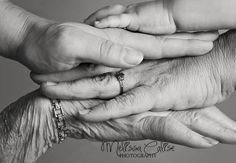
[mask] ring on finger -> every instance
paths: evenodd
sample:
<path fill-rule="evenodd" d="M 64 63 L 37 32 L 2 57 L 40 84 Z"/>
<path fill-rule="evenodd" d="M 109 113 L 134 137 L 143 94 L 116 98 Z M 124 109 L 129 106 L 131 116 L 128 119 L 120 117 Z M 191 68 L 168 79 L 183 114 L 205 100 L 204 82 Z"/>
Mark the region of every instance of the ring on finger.
<path fill-rule="evenodd" d="M 120 89 L 120 95 L 122 95 L 124 91 L 124 73 L 123 73 L 119 71 L 120 72 L 116 72 L 115 75 L 116 78 L 119 83 Z"/>

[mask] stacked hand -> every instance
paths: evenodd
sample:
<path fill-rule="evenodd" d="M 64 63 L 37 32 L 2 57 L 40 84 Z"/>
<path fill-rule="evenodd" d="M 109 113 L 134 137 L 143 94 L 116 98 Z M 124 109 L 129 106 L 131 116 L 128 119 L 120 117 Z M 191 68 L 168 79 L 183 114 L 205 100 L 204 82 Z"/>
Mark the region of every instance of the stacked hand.
<path fill-rule="evenodd" d="M 224 35 L 216 42 L 214 51 L 204 56 L 194 57 L 189 57 L 169 60 L 149 61 L 145 62 L 131 69 L 121 70 L 124 74 L 124 89 L 125 93 L 119 96 L 120 90 L 119 84 L 114 74 L 112 69 L 97 66 L 93 71 L 89 66 L 80 67 L 76 70 L 58 74 L 42 75 L 32 75 L 33 79 L 38 82 L 46 82 L 41 87 L 42 92 L 50 98 L 69 99 L 87 99 L 92 98 L 111 99 L 93 107 L 89 113 L 79 116 L 84 119 L 95 121 L 101 121 L 139 113 L 150 110 L 154 111 L 173 110 L 181 110 L 191 108 L 198 108 L 213 105 L 222 101 L 234 91 L 235 75 L 233 69 L 235 61 L 234 55 L 227 50 L 223 54 L 220 49 L 223 47 L 229 49 L 234 46 L 233 43 L 229 43 L 230 39 L 229 35 L 236 35 L 232 32 Z M 101 75 L 95 75 L 103 72 L 109 72 Z M 55 83 L 47 83 L 46 81 L 50 81 Z"/>
<path fill-rule="evenodd" d="M 234 25 L 230 19 L 224 19 L 224 15 L 233 16 L 231 12 L 222 13 L 219 21 L 213 18 L 212 13 L 207 17 L 210 21 L 201 20 L 207 10 L 203 7 L 189 15 L 183 13 L 191 13 L 195 2 L 184 0 L 176 4 L 171 0 L 156 0 L 151 2 L 137 3 L 126 7 L 118 5 L 102 8 L 84 20 L 89 25 L 78 23 L 59 23 L 47 20 L 28 13 L 6 1 L 1 2 L 0 9 L 3 16 L 7 15 L 16 21 L 14 28 L 10 22 L 3 20 L 0 24 L 3 30 L 1 40 L 5 39 L 0 48 L 3 56 L 16 60 L 28 67 L 32 71 L 31 76 L 36 83 L 41 84 L 40 91 L 36 91 L 20 99 L 5 109 L 0 115 L 0 146 L 2 150 L 0 162 L 30 162 L 34 161 L 51 146 L 53 142 L 58 142 L 58 129 L 52 116 L 52 106 L 49 99 L 60 99 L 65 117 L 68 136 L 79 139 L 83 138 L 104 141 L 135 140 L 151 139 L 170 142 L 196 148 L 204 148 L 211 147 L 219 143 L 236 143 L 236 123 L 221 112 L 214 105 L 224 100 L 234 92 L 236 80 L 236 62 L 235 53 L 236 31 L 229 31 L 218 39 L 218 32 L 207 32 L 207 30 L 216 30 Z M 123 74 L 123 81 L 117 77 L 117 73 Z M 10 26 L 13 32 L 4 32 Z M 203 5 L 206 1 L 200 1 L 199 6 Z M 195 15 L 197 21 L 191 20 Z M 218 9 L 216 4 L 212 9 Z M 203 31 L 206 32 L 190 32 L 190 31 Z M 214 49 L 210 52 L 213 47 L 214 40 Z M 186 7 L 183 3 L 187 3 Z"/>
<path fill-rule="evenodd" d="M 183 120 L 183 115 L 193 114 L 193 118 L 203 110 L 208 110 L 209 108 L 199 110 L 171 112 L 159 112 L 169 110 L 179 110 L 208 107 L 222 101 L 233 92 L 234 84 L 233 73 L 227 70 L 228 66 L 234 66 L 232 62 L 224 61 L 220 50 L 225 44 L 219 43 L 211 53 L 205 56 L 194 57 L 176 58 L 182 56 L 203 55 L 213 48 L 212 42 L 218 38 L 218 32 L 186 33 L 176 33 L 176 25 L 169 9 L 169 4 L 164 4 L 164 1 L 142 3 L 125 7 L 119 5 L 104 8 L 91 15 L 85 22 L 103 29 L 98 29 L 84 24 L 74 23 L 47 23 L 43 26 L 33 26 L 27 35 L 23 44 L 19 47 L 18 60 L 33 71 L 32 78 L 38 83 L 42 83 L 41 90 L 47 97 L 60 99 L 75 100 L 79 101 L 67 101 L 65 108 L 77 108 L 86 107 L 81 113 L 66 111 L 80 118 L 79 123 L 68 121 L 75 128 L 82 127 L 85 133 L 81 134 L 91 138 L 98 138 L 97 134 L 91 135 L 91 130 L 97 130 L 101 126 L 112 123 L 125 122 L 122 126 L 126 129 L 132 126 L 126 134 L 135 139 L 153 138 L 160 139 L 194 147 L 207 147 L 206 140 L 210 140 L 211 145 L 216 144 L 217 140 L 223 142 L 233 142 L 230 136 L 228 141 L 217 133 L 219 126 L 231 128 L 222 124 L 214 124 L 216 130 L 200 127 L 202 123 L 211 126 L 215 120 L 221 116 L 207 118 L 199 122 L 187 118 Z M 120 86 L 114 74 L 118 71 L 124 74 L 124 94 L 120 95 Z M 125 30 L 105 27 L 119 27 L 151 34 L 168 34 L 158 36 L 130 32 Z M 108 137 L 98 132 L 102 140 L 112 138 L 118 140 L 125 138 L 112 136 Z M 144 131 L 150 135 L 143 136 L 143 127 L 145 123 L 150 131 Z M 187 131 L 194 141 L 190 141 L 183 136 Z M 140 126 L 133 126 L 128 123 L 141 121 Z M 154 12 L 156 22 L 147 18 Z M 202 139 L 201 134 L 214 139 Z M 85 121 L 104 121 L 97 124 Z M 130 130 L 137 127 L 137 133 Z M 147 61 L 141 62 L 144 59 L 154 59 Z M 171 131 L 166 133 L 164 127 Z M 172 132 L 179 136 L 173 137 Z M 158 125 L 154 129 L 155 121 Z M 87 124 L 92 127 L 86 129 Z M 101 99 L 87 101 L 89 99 Z M 185 125 L 191 125 L 188 129 Z M 226 34 L 221 40 L 228 36 Z M 179 120 L 174 124 L 175 119 Z M 164 115 L 165 119 L 159 115 Z M 233 122 L 230 126 L 234 126 Z"/>
<path fill-rule="evenodd" d="M 199 135 L 205 136 L 224 143 L 228 141 L 219 139 L 218 127 L 223 125 L 215 124 L 210 120 L 217 120 L 221 115 L 215 115 L 216 107 L 209 107 L 224 100 L 234 91 L 235 73 L 231 71 L 234 64 L 235 59 L 229 50 L 233 48 L 231 41 L 234 39 L 235 32 L 228 32 L 215 42 L 215 48 L 208 54 L 203 56 L 145 61 L 135 67 L 127 69 L 107 67 L 103 65 L 85 64 L 79 66 L 69 71 L 54 73 L 46 75 L 42 74 L 32 74 L 32 79 L 38 83 L 42 83 L 41 90 L 47 97 L 70 100 L 74 100 L 74 104 L 76 100 L 99 99 L 99 102 L 89 106 L 81 104 L 87 108 L 77 115 L 81 120 L 83 124 L 91 124 L 95 126 L 96 130 L 101 126 L 108 123 L 121 122 L 128 124 L 127 119 L 134 119 L 143 115 L 151 115 L 146 118 L 145 123 L 149 122 L 146 128 L 151 130 L 144 133 L 152 133 L 153 137 L 148 136 L 144 137 L 137 137 L 132 134 L 140 135 L 133 131 L 129 131 L 134 139 L 140 139 L 149 138 L 168 141 L 194 147 L 198 144 L 198 147 L 204 147 L 203 142 Z M 131 43 L 131 47 L 135 48 L 147 55 L 146 59 L 154 59 L 155 54 L 166 54 L 163 58 L 169 58 L 175 56 L 176 50 L 185 51 L 186 46 L 181 45 L 175 49 L 164 48 L 160 48 L 160 42 L 167 43 L 169 39 L 196 39 L 208 41 L 212 41 L 216 39 L 218 35 L 211 32 L 205 33 L 178 33 L 170 35 L 155 36 L 142 34 L 139 34 L 139 40 L 145 40 L 149 37 L 152 44 L 139 44 L 140 46 L 132 46 L 131 41 L 126 40 L 125 44 Z M 90 24 L 99 18 L 105 17 L 107 13 L 120 11 L 125 9 L 119 6 L 112 7 L 103 9 L 88 18 L 86 22 Z M 120 86 L 114 74 L 118 71 L 124 74 L 124 94 L 120 95 Z M 211 108 L 205 120 L 199 120 L 199 112 Z M 103 29 L 112 32 L 128 33 L 128 35 L 133 33 L 120 29 Z M 109 138 L 121 140 L 113 135 L 107 139 L 102 132 L 98 135 L 104 136 L 101 140 L 110 140 Z M 234 131 L 230 134 L 226 134 L 229 139 L 233 139 L 235 135 Z M 163 126 L 172 132 L 162 133 L 165 129 L 161 130 Z M 89 128 L 85 134 L 90 138 L 91 128 Z M 157 135 L 153 133 L 154 128 L 151 128 L 154 124 L 158 126 L 155 131 Z M 194 108 L 206 108 L 204 109 L 196 109 L 188 111 L 179 111 Z M 215 129 L 204 128 L 205 126 L 210 125 Z M 186 131 L 191 139 L 184 137 Z M 155 39 L 159 40 L 158 44 L 153 43 Z M 174 42 L 168 42 L 172 45 L 176 45 Z M 136 121 L 131 122 L 135 124 L 140 124 Z M 124 42 L 116 38 L 117 42 Z M 74 127 L 79 125 L 73 122 Z M 139 30 L 143 32 L 149 32 L 151 31 Z M 187 129 L 181 125 L 186 124 Z M 161 138 L 157 130 L 161 132 Z M 108 20 L 111 20 L 117 16 L 112 17 Z M 133 130 L 136 126 L 131 125 Z M 222 48 L 227 49 L 222 52 Z M 161 115 L 166 115 L 163 117 L 158 117 Z M 197 143 L 195 145 L 189 142 Z M 106 27 L 114 27 L 112 26 L 103 26 Z M 194 46 L 189 49 L 193 50 Z M 161 111 L 173 110 L 166 112 Z M 123 127 L 118 130 L 122 131 Z M 130 30 L 134 30 L 131 26 Z M 168 30 L 163 32 L 168 33 Z M 182 123 L 175 122 L 176 120 Z M 97 122 L 98 124 L 92 122 Z"/>

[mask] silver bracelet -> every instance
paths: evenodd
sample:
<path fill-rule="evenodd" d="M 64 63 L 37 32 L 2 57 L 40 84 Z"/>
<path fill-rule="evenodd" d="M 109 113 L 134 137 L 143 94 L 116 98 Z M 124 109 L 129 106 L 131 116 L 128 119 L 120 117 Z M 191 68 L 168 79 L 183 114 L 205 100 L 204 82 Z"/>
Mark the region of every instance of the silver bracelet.
<path fill-rule="evenodd" d="M 63 110 L 60 104 L 60 100 L 50 100 L 52 105 L 53 115 L 53 117 L 55 120 L 57 130 L 58 138 L 59 139 L 58 143 L 62 143 L 65 139 L 67 135 L 66 132 L 66 124 L 65 122 Z"/>

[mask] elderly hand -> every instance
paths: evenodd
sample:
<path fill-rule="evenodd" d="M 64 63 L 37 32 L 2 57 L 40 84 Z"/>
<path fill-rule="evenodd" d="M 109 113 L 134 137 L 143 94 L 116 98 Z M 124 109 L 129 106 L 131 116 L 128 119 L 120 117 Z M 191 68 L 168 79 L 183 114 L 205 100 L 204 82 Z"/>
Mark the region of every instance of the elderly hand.
<path fill-rule="evenodd" d="M 68 136 L 73 138 L 80 139 L 84 138 L 101 141 L 138 140 L 150 139 L 170 142 L 196 148 L 208 148 L 213 146 L 220 142 L 232 144 L 236 143 L 236 123 L 221 112 L 215 107 L 210 107 L 201 109 L 197 109 L 185 111 L 170 111 L 154 113 L 152 112 L 147 112 L 122 118 L 101 122 L 86 122 L 79 118 L 79 115 L 84 114 L 90 108 L 102 102 L 101 100 L 84 100 L 80 101 L 61 101 L 61 105 L 63 109 Z M 36 91 L 21 98 L 9 106 L 0 113 L 0 148 L 1 162 L 10 162 L 15 163 L 22 162 L 27 163 L 34 162 L 54 144 L 58 139 L 56 125 L 52 116 L 52 106 L 49 100 Z"/>
<path fill-rule="evenodd" d="M 43 93 L 50 97 L 56 98 L 73 99 L 100 98 L 110 98 L 116 96 L 115 98 L 93 107 L 89 113 L 80 116 L 86 120 L 97 121 L 101 121 L 144 112 L 150 110 L 155 111 L 170 110 L 168 109 L 179 110 L 209 106 L 213 105 L 222 101 L 231 94 L 234 90 L 236 74 L 234 70 L 236 66 L 235 61 L 235 49 L 234 45 L 236 37 L 234 32 L 231 31 L 223 35 L 220 39 L 216 41 L 214 50 L 205 56 L 195 57 L 190 57 L 168 60 L 153 61 L 144 63 L 134 68 L 120 71 L 125 74 L 124 89 L 125 93 L 119 96 L 120 90 L 119 84 L 113 73 L 108 73 L 90 78 L 76 80 L 69 82 L 55 83 L 52 85 L 43 84 L 41 88 L 42 88 Z"/>
<path fill-rule="evenodd" d="M 208 108 L 185 111 L 155 112 L 157 113 L 150 112 L 146 112 L 139 114 L 117 119 L 113 119 L 108 121 L 94 123 L 92 122 L 88 122 L 78 119 L 79 115 L 84 113 L 88 110 L 86 109 L 101 103 L 101 101 L 92 100 L 88 101 L 63 101 L 62 105 L 68 117 L 67 123 L 69 124 L 70 136 L 76 138 L 83 138 L 102 141 L 136 140 L 152 139 L 153 140 L 165 141 L 190 147 L 195 148 L 206 148 L 214 146 L 219 142 L 232 144 L 236 143 L 236 123 L 223 114 L 220 110 L 215 107 L 208 107 Z"/>

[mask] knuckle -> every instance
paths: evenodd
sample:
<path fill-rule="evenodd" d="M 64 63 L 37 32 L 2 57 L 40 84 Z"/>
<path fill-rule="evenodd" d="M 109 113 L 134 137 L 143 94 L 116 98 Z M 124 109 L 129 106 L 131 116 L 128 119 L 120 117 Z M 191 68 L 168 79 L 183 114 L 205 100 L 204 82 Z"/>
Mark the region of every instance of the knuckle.
<path fill-rule="evenodd" d="M 75 86 L 75 83 L 71 81 L 70 81 L 66 83 L 61 86 L 61 89 L 64 89 L 64 92 L 69 96 L 70 96 L 71 99 L 76 99 L 78 94 L 77 90 Z"/>
<path fill-rule="evenodd" d="M 103 111 L 107 112 L 111 111 L 111 110 L 113 107 L 109 105 L 109 102 L 105 102 L 101 104 L 101 107 Z"/>
<path fill-rule="evenodd" d="M 73 138 L 74 138 L 91 139 L 93 139 L 91 140 L 96 139 L 100 136 L 99 128 L 96 127 L 99 127 L 94 124 L 91 124 L 85 123 L 81 121 L 82 122 L 78 123 L 75 125 L 71 122 L 69 122 L 72 127 L 71 128 L 71 132 L 70 130 L 69 136 Z"/>
<path fill-rule="evenodd" d="M 170 126 L 169 124 L 171 123 L 168 123 L 168 120 L 172 120 L 169 118 L 167 121 L 167 118 L 160 118 L 158 122 L 158 126 L 157 130 L 159 133 L 160 140 L 166 140 L 167 135 L 170 135 L 168 134 L 170 130 Z"/>
<path fill-rule="evenodd" d="M 111 41 L 107 40 L 103 40 L 100 45 L 100 54 L 99 52 L 101 60 L 102 58 L 107 59 L 107 56 L 108 58 L 114 45 Z"/>
<path fill-rule="evenodd" d="M 114 77 L 112 74 L 113 73 L 105 73 L 94 77 L 92 77 L 91 81 L 92 79 L 92 83 L 96 84 L 96 85 L 105 87 L 105 86 L 109 85 Z"/>
<path fill-rule="evenodd" d="M 121 69 L 111 68 L 106 66 L 94 64 L 89 64 L 85 65 L 85 72 L 91 76 L 93 75 L 94 77 L 94 75 L 108 73 L 116 70 L 120 70 Z"/>
<path fill-rule="evenodd" d="M 189 116 L 191 117 L 190 120 L 190 125 L 193 124 L 199 124 L 201 121 L 203 117 L 202 114 L 196 111 L 190 112 L 191 115 Z"/>
<path fill-rule="evenodd" d="M 127 93 L 123 95 L 119 96 L 116 98 L 116 102 L 125 106 L 126 105 L 130 106 L 131 105 L 134 103 L 134 100 L 136 96 L 135 95 L 133 92 L 128 92 L 130 93 Z"/>
<path fill-rule="evenodd" d="M 118 28 L 114 31 L 112 28 L 108 28 L 106 29 L 110 39 L 116 43 L 123 44 L 127 44 L 127 41 L 130 37 L 130 33 L 128 31 Z"/>
<path fill-rule="evenodd" d="M 138 122 L 140 123 L 137 123 L 138 128 L 141 132 L 143 138 L 147 139 L 151 139 L 155 137 L 154 135 L 153 137 L 153 133 L 155 133 L 154 129 L 151 128 L 152 125 L 150 124 L 155 124 L 154 122 L 154 118 L 152 117 L 146 117 L 142 119 Z"/>
<path fill-rule="evenodd" d="M 168 39 L 167 37 L 163 36 L 156 36 L 156 38 L 161 44 L 165 44 Z"/>
<path fill-rule="evenodd" d="M 69 81 L 67 82 L 62 84 L 61 87 L 62 88 L 68 91 L 72 91 L 75 85 L 75 82 L 73 81 Z"/>
<path fill-rule="evenodd" d="M 192 131 L 188 129 L 189 130 L 186 130 L 184 134 L 185 134 L 188 141 L 189 139 L 192 143 L 193 137 Z"/>
<path fill-rule="evenodd" d="M 165 139 L 164 132 L 166 124 L 166 118 L 161 118 L 151 117 L 150 116 L 143 118 L 140 122 L 140 129 L 142 132 L 142 134 L 143 138 L 150 139 L 161 140 Z"/>
<path fill-rule="evenodd" d="M 58 50 L 58 52 L 63 53 L 68 51 L 67 44 L 68 46 L 68 42 L 70 42 L 71 34 L 68 26 L 67 26 L 63 24 L 59 24 L 59 25 L 52 26 L 48 31 L 49 35 L 48 33 L 47 37 L 48 35 L 47 40 L 49 42 L 53 42 L 52 46 L 53 46 L 54 49 Z"/>
<path fill-rule="evenodd" d="M 126 113 L 124 114 L 129 115 L 135 113 L 135 108 L 133 107 L 134 103 L 134 98 L 135 94 L 134 96 L 131 92 L 130 94 L 126 95 L 127 94 L 119 96 L 112 100 L 110 104 L 109 103 L 110 107 L 111 108 L 116 109 L 116 113 L 118 111 L 121 113 Z"/>
<path fill-rule="evenodd" d="M 127 105 L 128 102 L 123 99 L 126 99 L 127 101 L 127 98 L 116 97 L 118 98 L 113 99 L 110 104 L 111 105 L 111 109 L 112 107 L 114 111 L 115 108 L 114 114 L 116 112 L 123 113 L 125 111 L 126 114 L 131 114 L 132 112 L 130 107 L 128 110 L 124 109 L 128 106 Z"/>
<path fill-rule="evenodd" d="M 96 74 L 94 73 L 98 71 L 97 70 L 99 67 L 99 65 L 93 64 L 86 64 L 85 67 L 85 71 L 89 74 Z"/>
<path fill-rule="evenodd" d="M 166 52 L 165 48 L 167 43 L 168 38 L 167 38 L 163 36 L 156 36 L 155 38 L 155 42 L 157 46 L 155 47 L 160 47 L 159 50 L 158 54 L 159 52 L 159 58 L 163 58 L 167 55 Z"/>
<path fill-rule="evenodd" d="M 63 32 L 59 34 L 58 34 L 55 44 L 57 45 L 55 46 L 59 48 L 57 49 L 64 50 L 61 52 L 67 52 L 69 51 L 68 47 L 69 48 L 67 45 L 69 44 L 67 43 L 71 41 L 69 37 L 70 37 L 67 31 L 66 33 L 65 31 Z"/>
<path fill-rule="evenodd" d="M 58 41 L 65 40 L 67 38 L 68 34 L 68 27 L 65 25 L 61 24 L 57 26 L 55 30 L 55 37 L 56 37 Z"/>
<path fill-rule="evenodd" d="M 230 131 L 230 130 L 224 127 L 219 127 L 218 131 L 219 135 L 223 135 L 228 132 Z"/>
<path fill-rule="evenodd" d="M 147 86 L 152 86 L 157 87 L 161 89 L 167 88 L 166 87 L 173 79 L 172 80 L 173 76 L 171 73 L 169 69 L 169 65 L 167 64 L 161 64 L 161 66 L 159 70 L 157 68 L 149 69 L 149 73 L 143 74 L 142 73 L 143 77 L 141 79 L 141 83 L 142 83 Z M 154 75 L 151 75 L 152 74 Z"/>
<path fill-rule="evenodd" d="M 142 119 L 140 127 L 141 127 L 141 131 L 143 131 L 143 137 L 145 138 L 158 140 L 162 141 L 166 141 L 169 134 L 170 134 L 170 130 L 171 124 L 170 126 L 169 119 L 170 121 L 174 120 L 166 117 L 159 117 L 149 116 Z"/>

